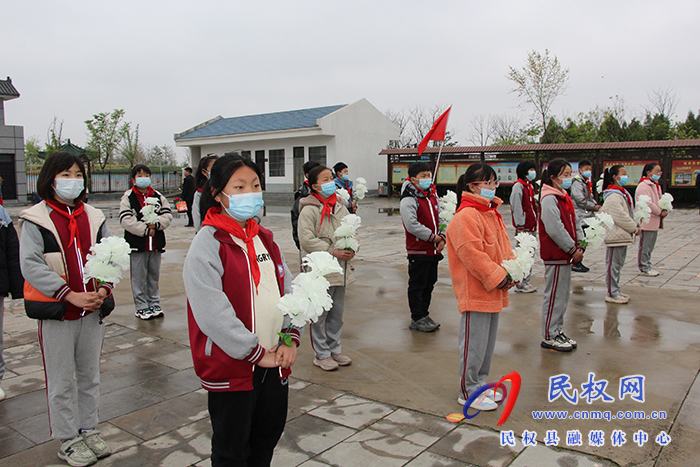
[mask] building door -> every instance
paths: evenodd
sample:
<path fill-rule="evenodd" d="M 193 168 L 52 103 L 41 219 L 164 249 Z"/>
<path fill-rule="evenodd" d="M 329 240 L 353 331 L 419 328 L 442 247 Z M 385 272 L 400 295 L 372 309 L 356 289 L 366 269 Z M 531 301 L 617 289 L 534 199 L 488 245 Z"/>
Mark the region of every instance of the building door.
<path fill-rule="evenodd" d="M 265 183 L 266 172 L 265 163 L 265 150 L 255 150 L 255 162 L 258 166 L 262 174 L 261 186 L 262 190 L 266 190 Z"/>
<path fill-rule="evenodd" d="M 2 195 L 3 199 L 9 199 L 16 200 L 17 198 L 16 182 L 15 163 L 14 155 L 10 154 L 0 155 L 0 174 L 2 186 Z"/>
<path fill-rule="evenodd" d="M 293 171 L 294 177 L 293 181 L 295 190 L 298 187 L 303 183 L 304 177 L 303 169 L 304 159 L 304 147 L 293 147 Z"/>

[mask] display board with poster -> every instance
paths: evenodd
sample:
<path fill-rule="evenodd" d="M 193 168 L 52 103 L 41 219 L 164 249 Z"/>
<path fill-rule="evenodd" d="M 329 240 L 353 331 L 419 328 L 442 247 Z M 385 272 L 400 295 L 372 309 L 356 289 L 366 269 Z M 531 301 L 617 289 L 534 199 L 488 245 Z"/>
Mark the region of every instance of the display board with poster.
<path fill-rule="evenodd" d="M 672 161 L 671 173 L 671 185 L 675 187 L 687 187 L 695 185 L 696 178 L 700 172 L 700 160 L 695 159 L 693 160 L 676 160 Z"/>
<path fill-rule="evenodd" d="M 436 180 L 436 184 L 447 185 L 456 185 L 460 176 L 465 173 L 469 166 L 474 163 L 468 163 L 458 162 L 456 163 L 440 163 Z"/>
<path fill-rule="evenodd" d="M 638 161 L 605 161 L 603 167 L 604 171 L 607 168 L 617 165 L 623 165 L 627 172 L 629 179 L 627 185 L 630 186 L 637 186 L 643 174 L 643 170 L 644 166 L 648 163 L 654 162 L 658 163 L 658 160 L 646 160 L 642 161 L 636 160 Z"/>
<path fill-rule="evenodd" d="M 496 162 L 494 163 L 488 163 L 495 171 L 498 179 L 502 185 L 512 185 L 518 180 L 517 171 L 518 162 Z"/>
<path fill-rule="evenodd" d="M 404 180 L 408 177 L 408 168 L 410 164 L 406 163 L 392 164 L 392 184 L 402 184 Z"/>

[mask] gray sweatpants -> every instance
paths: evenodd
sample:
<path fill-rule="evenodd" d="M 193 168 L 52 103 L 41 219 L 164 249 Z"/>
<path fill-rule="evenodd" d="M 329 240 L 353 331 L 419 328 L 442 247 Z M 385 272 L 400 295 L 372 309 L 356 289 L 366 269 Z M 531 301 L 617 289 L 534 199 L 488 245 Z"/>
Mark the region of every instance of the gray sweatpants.
<path fill-rule="evenodd" d="M 131 283 L 135 306 L 136 310 L 142 310 L 156 305 L 160 305 L 159 287 L 158 289 L 162 253 L 154 251 L 155 252 L 132 252 L 130 255 L 131 279 Z"/>
<path fill-rule="evenodd" d="M 489 373 L 496 341 L 500 313 L 472 312 L 466 311 L 461 316 L 459 335 L 460 363 L 460 391 L 462 399 L 468 399 L 469 394 L 485 384 Z"/>
<path fill-rule="evenodd" d="M 545 284 L 544 299 L 542 311 L 542 334 L 544 340 L 548 340 L 553 339 L 562 332 L 563 328 L 564 315 L 567 309 L 569 300 L 571 285 L 571 265 L 545 265 Z"/>
<path fill-rule="evenodd" d="M 340 340 L 343 324 L 343 318 L 345 294 L 345 286 L 332 286 L 327 290 L 333 301 L 332 308 L 328 311 L 323 312 L 316 323 L 311 323 L 310 329 L 311 343 L 317 359 L 321 360 L 341 353 L 341 344 Z"/>
<path fill-rule="evenodd" d="M 647 272 L 652 269 L 651 259 L 651 255 L 654 249 L 659 231 L 649 231 L 641 230 L 638 254 L 638 267 L 641 272 Z"/>
<path fill-rule="evenodd" d="M 606 254 L 606 276 L 607 294 L 609 297 L 616 298 L 620 295 L 621 290 L 620 281 L 621 271 L 624 265 L 627 253 L 627 246 L 618 246 L 614 247 L 607 247 Z"/>
<path fill-rule="evenodd" d="M 0 297 L 0 381 L 1 383 L 4 376 L 5 370 L 5 364 L 3 356 L 3 330 L 4 308 L 4 297 Z"/>
<path fill-rule="evenodd" d="M 39 320 L 39 336 L 44 361 L 50 426 L 52 438 L 65 440 L 75 437 L 80 429 L 94 429 L 98 423 L 99 392 L 100 378 L 99 369 L 100 357 L 105 328 L 104 323 L 100 324 L 99 312 L 94 312 L 80 319 L 60 321 L 54 320 Z"/>
<path fill-rule="evenodd" d="M 526 277 L 518 284 L 516 286 L 517 289 L 522 289 L 528 286 L 529 286 L 531 277 L 532 275 L 532 270 L 529 275 Z M 532 236 L 536 238 L 536 234 L 533 232 L 524 232 L 527 234 Z M 517 242 L 516 247 L 520 244 Z"/>

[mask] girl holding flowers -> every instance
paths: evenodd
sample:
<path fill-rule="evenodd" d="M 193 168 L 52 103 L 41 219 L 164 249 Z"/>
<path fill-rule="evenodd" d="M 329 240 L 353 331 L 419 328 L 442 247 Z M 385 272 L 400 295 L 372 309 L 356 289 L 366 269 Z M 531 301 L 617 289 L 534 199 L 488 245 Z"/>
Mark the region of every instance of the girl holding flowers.
<path fill-rule="evenodd" d="M 112 284 L 108 283 L 98 285 L 94 279 L 85 282 L 84 269 L 90 249 L 104 237 L 111 236 L 101 211 L 85 204 L 85 168 L 79 157 L 66 152 L 57 152 L 47 158 L 38 177 L 37 190 L 43 201 L 21 212 L 20 267 L 26 282 L 24 286 L 25 309 L 28 316 L 39 320 L 38 329 L 45 370 L 51 436 L 62 441 L 57 456 L 75 467 L 89 465 L 110 454 L 110 449 L 97 430 L 100 389 L 99 363 L 105 328 L 102 318 L 114 309 L 114 302 L 110 295 Z M 77 394 L 77 409 L 74 403 L 73 393 Z"/>
<path fill-rule="evenodd" d="M 516 230 L 516 234 L 523 233 L 535 237 L 537 228 L 537 205 L 535 199 L 535 190 L 532 183 L 536 178 L 537 174 L 534 162 L 530 161 L 524 161 L 519 163 L 516 169 L 518 179 L 513 186 L 510 198 L 513 225 Z M 530 285 L 530 279 L 531 275 L 529 275 L 516 285 L 515 291 L 523 293 L 532 293 L 537 291 L 537 287 Z"/>
<path fill-rule="evenodd" d="M 662 175 L 661 167 L 657 162 L 652 162 L 645 165 L 643 172 L 643 176 L 640 180 L 635 193 L 635 198 L 638 203 L 640 196 L 647 195 L 651 201 L 647 204 L 651 210 L 651 215 L 649 220 L 641 225 L 641 229 L 638 256 L 638 268 L 642 275 L 654 277 L 661 273 L 651 268 L 651 255 L 654 249 L 659 229 L 663 229 L 663 219 L 668 215 L 668 211 L 661 208 L 659 204 L 662 194 L 662 190 L 659 181 Z"/>
<path fill-rule="evenodd" d="M 566 335 L 563 331 L 563 322 L 569 299 L 571 283 L 571 264 L 580 263 L 583 259 L 584 250 L 579 244 L 584 239 L 580 224 L 576 222 L 574 203 L 566 191 L 571 186 L 573 178 L 571 165 L 564 159 L 555 159 L 549 163 L 542 176 L 542 187 L 540 193 L 541 215 L 539 221 L 540 255 L 545 266 L 545 288 L 542 312 L 542 348 L 565 352 L 569 352 L 577 347 L 577 342 Z"/>
<path fill-rule="evenodd" d="M 279 332 L 287 332 L 290 322 L 277 307 L 280 297 L 291 291 L 291 276 L 279 247 L 270 232 L 252 219 L 263 205 L 260 170 L 254 162 L 236 155 L 225 155 L 213 164 L 209 179 L 203 187 L 201 205 L 205 216 L 202 227 L 192 242 L 184 264 L 183 277 L 187 297 L 188 326 L 195 371 L 208 395 L 208 406 L 213 430 L 211 466 L 246 465 L 270 465 L 274 449 L 283 431 L 286 421 L 288 394 L 287 378 L 296 359 L 296 348 L 299 343 L 299 330 L 289 330 L 291 345 L 279 344 Z"/>
<path fill-rule="evenodd" d="M 509 305 L 508 291 L 514 284 L 501 264 L 505 260 L 514 258 L 505 225 L 497 209 L 503 202 L 494 195 L 499 184 L 495 171 L 489 165 L 477 163 L 470 166 L 458 181 L 457 187 L 459 206 L 446 231 L 447 245 L 450 272 L 461 318 L 459 336 L 460 358 L 460 395 L 457 401 L 464 406 L 471 393 L 486 383 L 495 346 L 500 312 Z M 470 407 L 480 410 L 495 410 L 503 395 L 490 389 L 470 403 Z"/>
<path fill-rule="evenodd" d="M 626 258 L 628 246 L 634 243 L 634 236 L 641 232 L 634 218 L 634 202 L 632 196 L 624 187 L 628 181 L 628 175 L 625 167 L 621 165 L 615 165 L 604 170 L 604 184 L 606 188 L 603 192 L 604 201 L 601 211 L 608 213 L 612 217 L 614 224 L 606 236 L 605 243 L 607 248 L 606 255 L 606 281 L 607 289 L 606 302 L 624 304 L 629 302 L 630 296 L 621 292 L 620 279 L 621 271 Z"/>
<path fill-rule="evenodd" d="M 298 233 L 302 257 L 314 251 L 327 251 L 342 263 L 351 261 L 356 253 L 353 249 L 337 249 L 335 231 L 341 226 L 342 219 L 350 213 L 342 202 L 337 199 L 335 182 L 331 170 L 320 164 L 309 171 L 308 180 L 311 190 L 311 195 L 301 199 L 299 203 L 300 213 L 298 223 Z M 333 301 L 333 307 L 321 315 L 316 323 L 310 325 L 311 342 L 315 355 L 313 364 L 326 371 L 332 371 L 352 363 L 351 358 L 342 353 L 340 338 L 342 332 L 345 292 L 345 286 L 354 281 L 351 265 L 345 263 L 344 272 L 330 274 L 325 277 L 331 285 L 328 291 Z"/>

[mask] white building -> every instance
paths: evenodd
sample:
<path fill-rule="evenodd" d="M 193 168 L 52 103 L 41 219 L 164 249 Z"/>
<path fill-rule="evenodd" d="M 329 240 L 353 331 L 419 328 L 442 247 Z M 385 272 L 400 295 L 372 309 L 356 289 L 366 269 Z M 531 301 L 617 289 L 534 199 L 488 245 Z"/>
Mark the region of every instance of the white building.
<path fill-rule="evenodd" d="M 387 157 L 377 154 L 393 140 L 398 139 L 400 129 L 364 98 L 351 104 L 229 118 L 217 117 L 174 136 L 176 146 L 190 148 L 191 164 L 195 169 L 201 157 L 213 153 L 220 156 L 230 151 L 237 150 L 248 156 L 259 165 L 264 175 L 263 186 L 268 191 L 291 192 L 303 182 L 302 166 L 306 161 L 315 160 L 329 167 L 341 161 L 348 165 L 351 180 L 364 176 L 369 190 L 376 190 L 379 181 L 387 182 Z"/>

